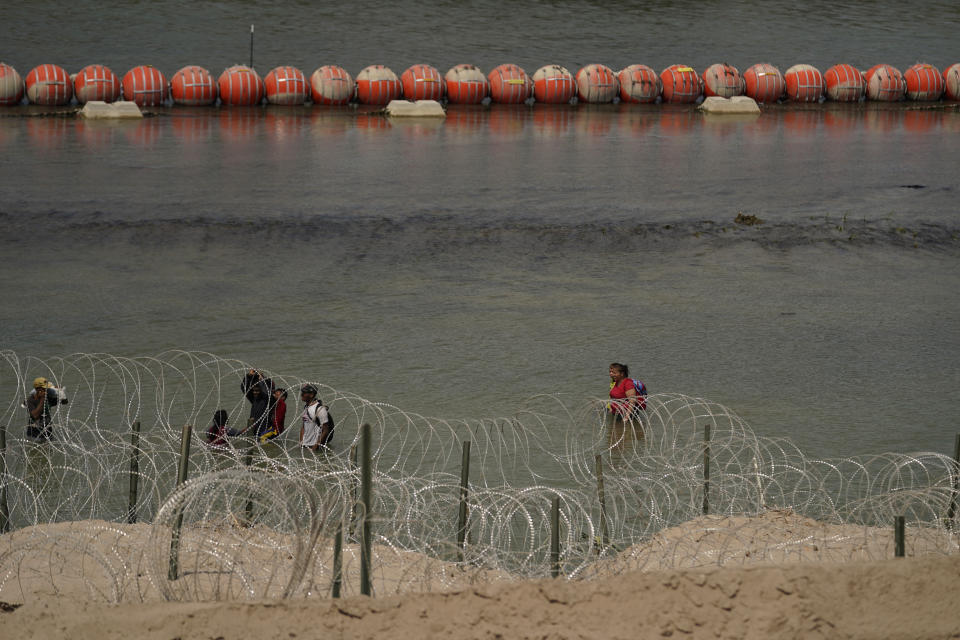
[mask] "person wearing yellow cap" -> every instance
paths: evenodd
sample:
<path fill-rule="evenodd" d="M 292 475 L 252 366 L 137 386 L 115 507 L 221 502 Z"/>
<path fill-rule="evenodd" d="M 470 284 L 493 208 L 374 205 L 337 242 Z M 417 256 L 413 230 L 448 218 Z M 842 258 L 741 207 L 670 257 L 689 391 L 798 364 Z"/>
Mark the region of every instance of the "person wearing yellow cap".
<path fill-rule="evenodd" d="M 50 408 L 55 405 L 67 403 L 67 399 L 59 395 L 57 389 L 50 381 L 43 377 L 37 377 L 33 383 L 33 389 L 27 399 L 26 405 L 31 421 L 27 428 L 27 436 L 42 441 L 50 440 L 52 433 Z"/>

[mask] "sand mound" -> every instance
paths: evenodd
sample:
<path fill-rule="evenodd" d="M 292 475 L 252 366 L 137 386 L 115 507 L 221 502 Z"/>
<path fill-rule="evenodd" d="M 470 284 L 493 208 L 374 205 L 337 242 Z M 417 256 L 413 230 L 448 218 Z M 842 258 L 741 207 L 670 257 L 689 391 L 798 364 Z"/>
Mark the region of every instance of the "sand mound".
<path fill-rule="evenodd" d="M 503 584 L 444 593 L 335 600 L 292 600 L 264 603 L 157 603 L 109 605 L 40 601 L 0 614 L 0 637 L 28 639 L 117 640 L 134 637 L 146 640 L 194 639 L 257 640 L 326 637 L 351 638 L 669 638 L 960 638 L 960 610 L 955 605 L 956 582 L 960 572 L 960 555 L 846 564 L 797 564 L 655 572 L 632 572 L 587 582 L 559 580 Z"/>
<path fill-rule="evenodd" d="M 588 569 L 588 574 L 607 575 L 639 570 L 656 570 L 765 563 L 806 562 L 850 562 L 888 559 L 894 556 L 894 533 L 892 527 L 873 527 L 850 524 L 829 524 L 799 515 L 790 510 L 770 510 L 755 516 L 704 516 L 660 532 L 647 541 L 634 545 L 611 557 L 600 561 Z M 906 556 L 920 556 L 930 554 L 954 554 L 960 551 L 960 538 L 948 530 L 914 526 L 909 529 L 905 538 Z"/>

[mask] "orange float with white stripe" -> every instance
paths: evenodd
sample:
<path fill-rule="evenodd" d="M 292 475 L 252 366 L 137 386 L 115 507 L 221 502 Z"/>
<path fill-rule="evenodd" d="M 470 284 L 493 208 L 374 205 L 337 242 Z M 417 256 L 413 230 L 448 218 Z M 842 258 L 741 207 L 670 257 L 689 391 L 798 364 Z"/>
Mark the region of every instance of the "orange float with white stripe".
<path fill-rule="evenodd" d="M 171 79 L 170 86 L 170 93 L 175 103 L 187 106 L 200 106 L 211 105 L 215 103 L 219 93 L 217 83 L 207 69 L 194 65 L 188 65 L 177 71 Z"/>
<path fill-rule="evenodd" d="M 577 84 L 577 93 L 580 100 L 589 103 L 609 103 L 619 95 L 619 86 L 616 74 L 608 67 L 601 64 L 594 63 L 585 66 L 578 71 L 575 77 Z"/>
<path fill-rule="evenodd" d="M 264 78 L 264 85 L 266 98 L 269 104 L 290 106 L 295 105 L 303 105 L 307 100 L 310 94 L 309 86 L 306 78 L 302 71 L 295 67 L 289 66 L 278 66 L 270 71 Z"/>
<path fill-rule="evenodd" d="M 447 98 L 450 103 L 461 104 L 478 104 L 488 97 L 490 92 L 490 84 L 488 79 L 478 67 L 468 64 L 458 64 L 447 71 L 444 77 Z"/>
<path fill-rule="evenodd" d="M 748 68 L 743 74 L 744 94 L 760 103 L 772 103 L 777 101 L 784 95 L 786 88 L 785 80 L 779 69 L 770 63 L 758 63 Z"/>
<path fill-rule="evenodd" d="M 824 77 L 827 97 L 831 100 L 839 102 L 857 102 L 865 96 L 866 88 L 866 82 L 863 73 L 849 64 L 841 63 L 831 67 L 825 72 Z"/>
<path fill-rule="evenodd" d="M 533 75 L 534 95 L 536 101 L 549 104 L 564 104 L 571 100 L 577 91 L 574 77 L 569 70 L 560 65 L 553 64 L 540 67 Z"/>
<path fill-rule="evenodd" d="M 444 84 L 438 70 L 432 66 L 425 64 L 415 64 L 401 74 L 401 81 L 403 97 L 409 100 L 440 100 L 444 93 Z"/>
<path fill-rule="evenodd" d="M 955 101 L 960 100 L 960 63 L 955 63 L 944 70 L 943 74 L 945 87 L 945 95 L 946 99 Z"/>
<path fill-rule="evenodd" d="M 235 65 L 224 70 L 218 78 L 218 87 L 221 103 L 230 106 L 250 106 L 260 104 L 265 94 L 264 82 L 255 70 L 245 65 Z"/>
<path fill-rule="evenodd" d="M 709 66 L 702 75 L 704 95 L 708 97 L 720 97 L 727 98 L 742 95 L 743 91 L 743 83 L 738 69 L 726 63 L 719 63 Z"/>
<path fill-rule="evenodd" d="M 498 103 L 513 104 L 519 104 L 524 102 L 533 95 L 533 84 L 530 78 L 522 68 L 514 64 L 507 63 L 499 65 L 488 74 L 488 79 L 490 87 L 490 94 L 493 101 Z"/>
<path fill-rule="evenodd" d="M 19 104 L 24 94 L 25 88 L 23 79 L 13 67 L 4 63 L 0 62 L 0 105 L 6 106 Z"/>
<path fill-rule="evenodd" d="M 633 64 L 619 71 L 617 77 L 621 101 L 628 103 L 654 103 L 661 95 L 661 81 L 654 70 L 648 66 L 641 64 Z"/>
<path fill-rule="evenodd" d="M 788 68 L 784 75 L 785 87 L 785 93 L 788 99 L 795 102 L 808 103 L 820 101 L 824 95 L 825 83 L 823 75 L 816 67 L 808 64 L 797 64 Z"/>
<path fill-rule="evenodd" d="M 310 78 L 311 96 L 314 103 L 324 105 L 346 105 L 354 98 L 356 87 L 353 78 L 345 69 L 336 65 L 323 65 L 314 71 Z"/>
<path fill-rule="evenodd" d="M 356 79 L 357 89 L 357 98 L 360 103 L 372 105 L 386 105 L 392 100 L 400 98 L 402 94 L 402 85 L 399 79 L 391 69 L 383 65 L 370 65 L 359 72 Z"/>
<path fill-rule="evenodd" d="M 879 64 L 870 68 L 865 74 L 866 82 L 866 96 L 871 100 L 885 102 L 894 102 L 903 100 L 906 92 L 906 82 L 900 71 L 891 65 Z"/>
<path fill-rule="evenodd" d="M 60 106 L 68 104 L 73 96 L 73 85 L 68 73 L 60 66 L 52 64 L 43 64 L 37 66 L 29 72 L 25 80 L 25 92 L 30 103 L 51 106 Z"/>
<path fill-rule="evenodd" d="M 663 101 L 669 103 L 692 103 L 699 99 L 702 93 L 702 81 L 700 77 L 692 67 L 685 65 L 671 65 L 662 71 L 660 75 Z"/>
<path fill-rule="evenodd" d="M 944 91 L 944 79 L 941 73 L 935 66 L 925 63 L 917 63 L 907 69 L 904 75 L 907 85 L 907 97 L 912 100 L 921 101 L 932 101 L 939 100 Z"/>
<path fill-rule="evenodd" d="M 90 101 L 101 101 L 109 103 L 116 101 L 122 93 L 122 88 L 120 80 L 110 69 L 102 65 L 88 65 L 75 75 L 74 82 L 74 93 L 79 103 L 84 104 Z"/>
<path fill-rule="evenodd" d="M 123 77 L 122 82 L 123 96 L 125 100 L 132 101 L 141 107 L 158 106 L 162 105 L 166 100 L 168 87 L 166 79 L 160 71 L 150 65 L 140 65 L 129 70 Z"/>

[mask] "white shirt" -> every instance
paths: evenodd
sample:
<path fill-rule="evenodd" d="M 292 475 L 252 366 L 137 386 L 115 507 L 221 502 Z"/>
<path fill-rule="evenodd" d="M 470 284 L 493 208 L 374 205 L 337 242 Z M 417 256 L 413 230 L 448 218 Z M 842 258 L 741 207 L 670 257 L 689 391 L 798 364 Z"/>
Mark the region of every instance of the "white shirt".
<path fill-rule="evenodd" d="M 326 407 L 315 401 L 311 404 L 306 406 L 302 415 L 303 435 L 301 442 L 301 446 L 312 447 L 319 443 L 320 435 L 320 425 L 327 423 L 329 419 Z"/>

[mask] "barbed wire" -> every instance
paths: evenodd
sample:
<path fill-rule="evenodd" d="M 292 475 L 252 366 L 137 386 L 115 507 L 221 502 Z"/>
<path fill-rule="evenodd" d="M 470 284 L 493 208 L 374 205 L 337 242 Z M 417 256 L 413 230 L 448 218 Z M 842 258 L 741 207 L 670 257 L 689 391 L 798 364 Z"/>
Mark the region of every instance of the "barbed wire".
<path fill-rule="evenodd" d="M 276 387 L 294 390 L 311 383 L 337 420 L 332 449 L 319 455 L 298 445 L 299 409 L 292 400 L 288 427 L 278 438 L 264 443 L 246 434 L 212 447 L 205 434 L 215 410 L 227 411 L 230 426 L 242 427 L 250 410 L 239 384 L 252 365 L 202 352 L 168 351 L 155 357 L 127 358 L 98 353 L 41 359 L 1 351 L 0 384 L 6 440 L 0 484 L 0 508 L 6 504 L 9 533 L 0 537 L 0 599 L 13 602 L 54 595 L 99 601 L 218 600 L 324 597 L 357 594 L 361 533 L 358 494 L 361 474 L 354 457 L 362 423 L 371 425 L 375 491 L 371 508 L 374 594 L 400 593 L 551 576 L 551 502 L 559 499 L 560 569 L 569 579 L 588 579 L 617 572 L 757 562 L 869 560 L 892 556 L 894 516 L 905 516 L 909 526 L 908 554 L 956 553 L 957 463 L 942 453 L 884 454 L 827 460 L 811 459 L 786 439 L 758 437 L 743 420 L 723 405 L 678 394 L 652 394 L 639 421 L 613 421 L 605 398 L 572 399 L 551 395 L 532 396 L 509 417 L 450 420 L 427 417 L 340 391 L 308 378 L 263 371 Z M 37 376 L 48 378 L 69 401 L 51 408 L 51 439 L 42 443 L 28 436 L 25 400 Z M 457 542 L 462 450 L 470 442 L 465 541 Z M 176 486 L 183 425 L 193 425 L 186 483 Z"/>

